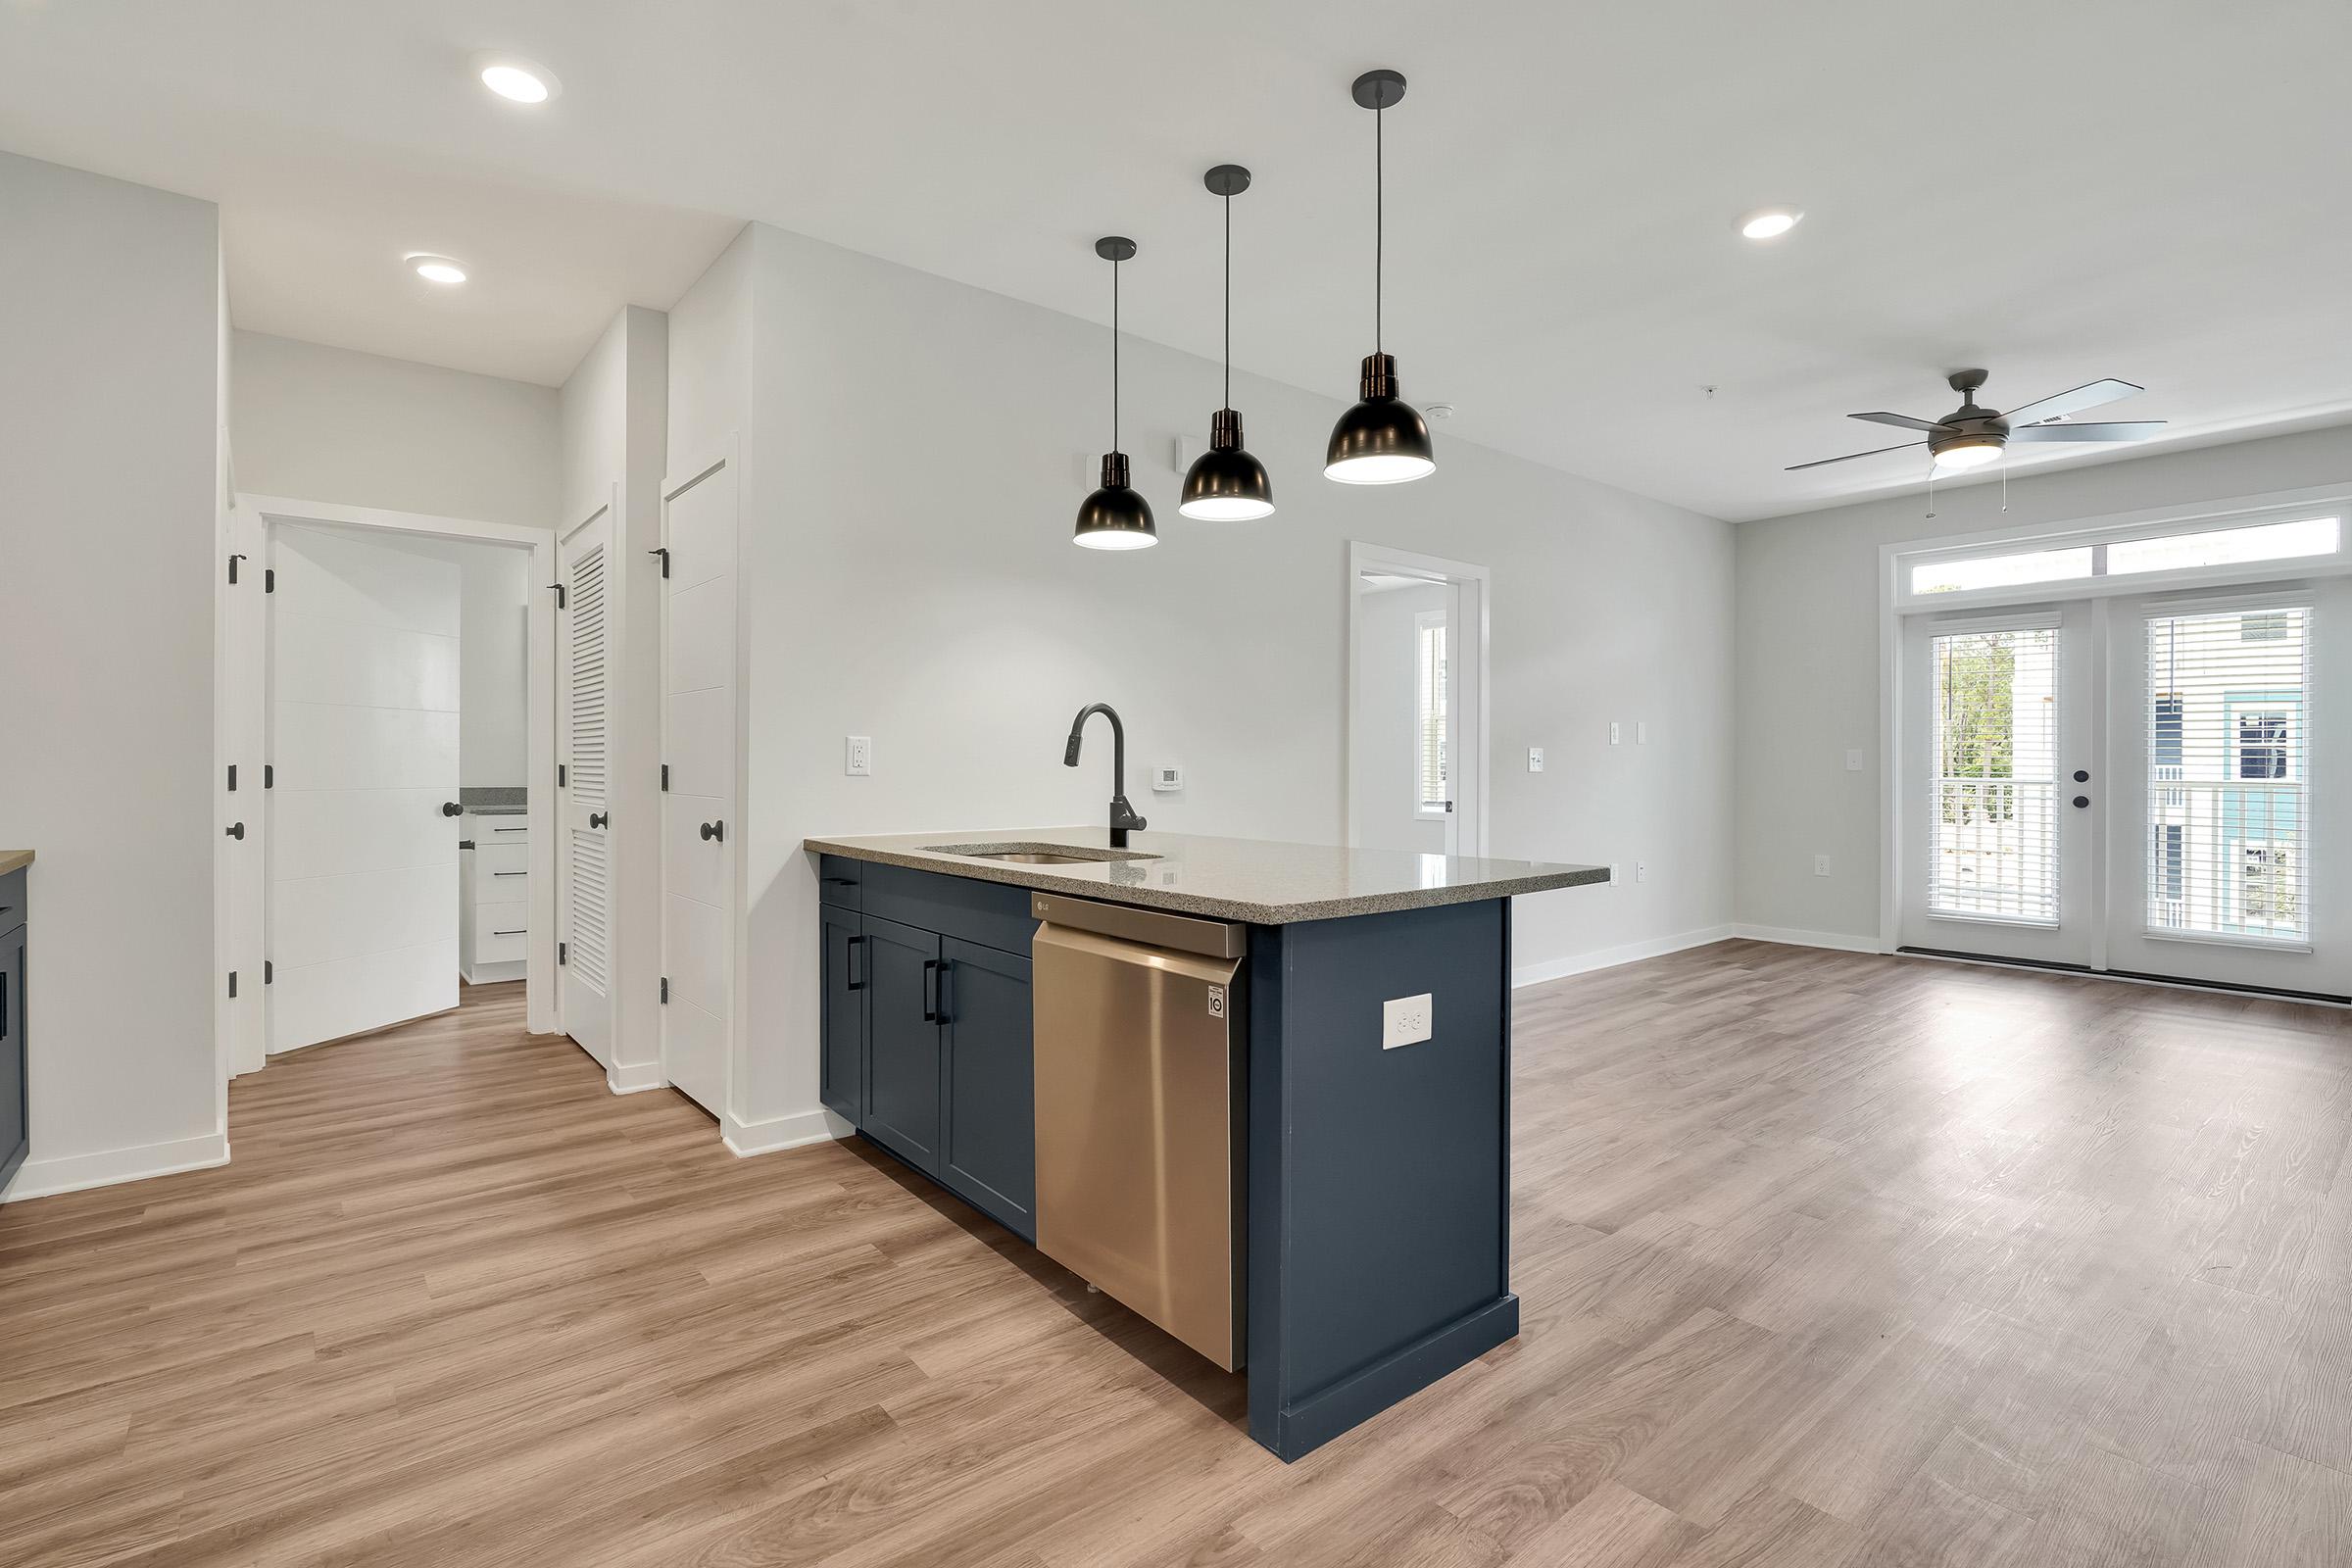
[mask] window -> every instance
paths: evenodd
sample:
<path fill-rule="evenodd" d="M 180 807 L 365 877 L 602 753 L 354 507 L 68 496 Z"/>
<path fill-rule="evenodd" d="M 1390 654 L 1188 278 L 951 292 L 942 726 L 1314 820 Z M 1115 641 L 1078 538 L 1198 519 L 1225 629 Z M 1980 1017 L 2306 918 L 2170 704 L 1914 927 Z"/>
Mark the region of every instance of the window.
<path fill-rule="evenodd" d="M 2277 512 L 2217 525 L 2213 520 L 2101 529 L 1980 554 L 1983 547 L 1900 557 L 1902 593 L 1913 601 L 1940 595 L 1973 594 L 1981 598 L 2002 598 L 1999 590 L 2167 574 L 2173 581 L 2271 562 L 2345 563 L 2343 518 L 2334 514 L 2278 519 Z"/>
<path fill-rule="evenodd" d="M 2150 932 L 2208 940 L 2307 941 L 2307 857 L 2310 743 L 2306 698 L 2313 614 L 2309 607 L 2273 605 L 2252 609 L 2208 609 L 2147 617 L 2147 780 L 2150 838 L 2145 875 L 2146 920 Z"/>
<path fill-rule="evenodd" d="M 2052 924 L 2058 919 L 2055 763 L 2058 634 L 2054 626 L 1951 633 L 1931 639 L 1936 771 L 1930 805 L 1929 910 L 1939 916 Z"/>
<path fill-rule="evenodd" d="M 2093 552 L 2088 546 L 1972 558 L 1914 566 L 1911 576 L 1911 592 L 1922 595 L 2084 578 L 2093 575 Z"/>
<path fill-rule="evenodd" d="M 2118 541 L 2106 547 L 2105 570 L 2109 575 L 2239 564 L 2333 554 L 2338 549 L 2340 526 L 2338 518 L 2330 516 L 2274 523 L 2194 531 Z"/>
<path fill-rule="evenodd" d="M 1416 616 L 1415 739 L 1415 798 L 1421 813 L 1441 816 L 1451 810 L 1448 760 L 1448 695 L 1446 626 L 1443 612 L 1430 612 Z"/>

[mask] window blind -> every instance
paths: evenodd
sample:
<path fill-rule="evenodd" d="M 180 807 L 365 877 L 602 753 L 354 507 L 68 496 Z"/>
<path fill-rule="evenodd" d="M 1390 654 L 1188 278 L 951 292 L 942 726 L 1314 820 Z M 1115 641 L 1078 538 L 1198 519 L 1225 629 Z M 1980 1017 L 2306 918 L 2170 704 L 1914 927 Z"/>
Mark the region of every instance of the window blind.
<path fill-rule="evenodd" d="M 2309 687 L 2311 608 L 2265 605 L 2258 608 L 2151 615 L 2147 620 L 2148 847 L 2145 918 L 2151 932 L 2227 940 L 2303 942 L 2309 936 Z"/>
<path fill-rule="evenodd" d="M 1417 623 L 1415 757 L 1417 803 L 1424 811 L 1444 811 L 1449 808 L 1450 800 L 1446 748 L 1447 712 L 1446 626 L 1443 618 L 1433 617 Z"/>
<path fill-rule="evenodd" d="M 1951 632 L 1931 639 L 1935 762 L 1928 804 L 1929 841 L 1928 907 L 1940 915 L 2054 924 L 2058 918 L 2056 748 L 2058 689 L 2058 631 L 2049 626 Z"/>

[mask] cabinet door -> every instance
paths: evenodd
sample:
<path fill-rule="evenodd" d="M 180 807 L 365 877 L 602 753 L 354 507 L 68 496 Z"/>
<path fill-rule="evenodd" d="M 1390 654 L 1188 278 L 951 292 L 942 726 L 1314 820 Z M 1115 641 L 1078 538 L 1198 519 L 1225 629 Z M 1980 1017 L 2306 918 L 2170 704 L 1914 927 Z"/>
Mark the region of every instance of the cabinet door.
<path fill-rule="evenodd" d="M 862 951 L 867 1025 L 866 1107 L 861 1130 L 926 1173 L 939 1175 L 941 1031 L 935 1016 L 941 940 L 932 933 L 867 916 Z"/>
<path fill-rule="evenodd" d="M 943 1182 L 957 1194 L 1028 1241 L 1036 1238 L 1031 959 L 946 937 L 941 944 L 945 989 L 939 1004 L 945 1038 L 942 1088 Z"/>
<path fill-rule="evenodd" d="M 820 1098 L 827 1107 L 857 1125 L 865 1121 L 867 970 L 871 961 L 858 913 L 828 905 L 821 906 L 823 983 L 822 1000 L 822 1054 L 820 1065 Z"/>
<path fill-rule="evenodd" d="M 0 934 L 0 1184 L 5 1184 L 24 1157 L 27 1146 L 27 1042 L 25 1032 L 26 927 L 19 925 Z"/>

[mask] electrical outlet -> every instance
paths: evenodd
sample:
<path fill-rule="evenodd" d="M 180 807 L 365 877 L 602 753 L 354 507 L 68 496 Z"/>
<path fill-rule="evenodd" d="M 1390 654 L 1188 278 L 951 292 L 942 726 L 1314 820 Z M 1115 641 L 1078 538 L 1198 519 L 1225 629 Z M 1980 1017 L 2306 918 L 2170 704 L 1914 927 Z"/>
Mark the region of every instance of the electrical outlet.
<path fill-rule="evenodd" d="M 1817 877 L 1827 878 L 1832 875 L 1831 866 L 1831 857 L 1825 854 L 1816 854 L 1813 860 L 1813 874 Z"/>
<path fill-rule="evenodd" d="M 1385 1001 L 1383 1006 L 1383 1049 L 1388 1050 L 1427 1041 L 1432 1037 L 1433 994 L 1425 994 Z"/>
<path fill-rule="evenodd" d="M 872 772 L 872 744 L 870 736 L 848 736 L 846 740 L 846 774 L 850 776 L 870 776 Z"/>
<path fill-rule="evenodd" d="M 1609 743 L 1613 746 L 1621 744 L 1622 737 L 1620 721 L 1611 721 L 1609 728 Z"/>
<path fill-rule="evenodd" d="M 1635 878 L 1637 882 L 1646 882 L 1647 872 L 1647 866 L 1645 861 L 1637 860 Z"/>
<path fill-rule="evenodd" d="M 1527 770 L 1532 773 L 1542 773 L 1544 769 L 1544 749 L 1540 747 L 1530 747 L 1527 754 Z"/>
<path fill-rule="evenodd" d="M 1848 748 L 1845 753 L 1845 766 L 1847 771 L 1860 771 L 1863 764 L 1863 754 L 1860 748 Z"/>
<path fill-rule="evenodd" d="M 1646 721 L 1637 721 L 1636 730 L 1636 745 L 1647 745 L 1647 728 Z"/>

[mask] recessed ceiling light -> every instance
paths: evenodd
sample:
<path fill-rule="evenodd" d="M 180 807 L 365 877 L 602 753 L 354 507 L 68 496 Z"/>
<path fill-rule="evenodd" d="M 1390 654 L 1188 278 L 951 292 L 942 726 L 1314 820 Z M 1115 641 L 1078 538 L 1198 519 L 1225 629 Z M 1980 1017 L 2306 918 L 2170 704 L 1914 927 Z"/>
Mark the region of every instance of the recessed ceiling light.
<path fill-rule="evenodd" d="M 1805 217 L 1802 210 L 1789 207 L 1768 207 L 1745 215 L 1738 223 L 1739 230 L 1743 236 L 1752 240 L 1769 240 L 1786 234 Z"/>
<path fill-rule="evenodd" d="M 544 103 L 561 94 L 561 83 L 552 72 L 537 63 L 520 57 L 500 53 L 481 53 L 471 60 L 472 70 L 482 83 L 499 96 L 519 104 L 532 105 Z"/>
<path fill-rule="evenodd" d="M 427 253 L 411 253 L 403 259 L 418 276 L 437 284 L 452 285 L 463 283 L 466 280 L 467 274 L 463 265 L 451 257 Z"/>

